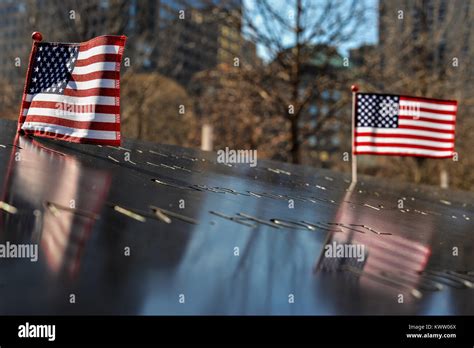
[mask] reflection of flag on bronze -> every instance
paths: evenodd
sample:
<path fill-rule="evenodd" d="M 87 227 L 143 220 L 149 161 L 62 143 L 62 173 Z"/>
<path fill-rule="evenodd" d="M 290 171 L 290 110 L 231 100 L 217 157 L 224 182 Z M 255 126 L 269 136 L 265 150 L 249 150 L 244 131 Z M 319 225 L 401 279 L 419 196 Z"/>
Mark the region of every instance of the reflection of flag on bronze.
<path fill-rule="evenodd" d="M 19 127 L 28 134 L 60 139 L 73 142 L 115 145 L 120 145 L 120 67 L 126 36 L 101 36 L 83 43 L 52 43 L 35 41 L 32 49 L 20 114 L 19 121 Z"/>
<path fill-rule="evenodd" d="M 22 161 L 14 161 L 13 180 L 11 184 L 12 191 L 17 193 L 12 201 L 19 206 L 36 207 L 37 212 L 42 212 L 35 224 L 34 232 L 32 237 L 41 247 L 40 259 L 43 260 L 43 252 L 49 270 L 55 274 L 62 272 L 72 277 L 76 276 L 79 270 L 85 248 L 93 229 L 97 216 L 102 208 L 110 186 L 110 175 L 106 172 L 85 166 L 74 157 L 51 149 L 36 141 L 20 136 L 19 141 Z M 35 183 L 41 181 L 41 186 Z M 79 208 L 86 207 L 86 211 Z"/>
<path fill-rule="evenodd" d="M 326 245 L 336 242 L 336 245 L 343 245 L 348 244 L 364 246 L 366 256 L 363 262 L 354 259 L 342 257 L 342 258 L 331 259 L 321 258 L 319 268 L 329 270 L 335 270 L 346 264 L 362 269 L 366 272 L 400 272 L 409 273 L 422 271 L 425 267 L 431 253 L 431 249 L 422 243 L 408 239 L 402 236 L 396 234 L 400 232 L 396 228 L 387 224 L 382 233 L 360 222 L 367 220 L 370 215 L 366 215 L 362 212 L 354 212 L 343 203 L 336 216 L 338 223 L 333 225 L 338 228 L 329 234 Z"/>
<path fill-rule="evenodd" d="M 421 283 L 420 273 L 425 269 L 432 251 L 423 240 L 413 240 L 406 237 L 408 233 L 400 227 L 398 220 L 389 217 L 393 212 L 383 210 L 377 213 L 378 218 L 374 219 L 372 209 L 357 202 L 351 202 L 350 198 L 354 199 L 352 191 L 348 191 L 344 197 L 332 224 L 335 228 L 333 232 L 329 233 L 324 245 L 348 245 L 356 247 L 363 247 L 365 260 L 361 261 L 350 255 L 345 255 L 341 257 L 326 257 L 324 248 L 316 264 L 316 270 L 327 271 L 348 271 L 359 275 L 360 285 L 364 287 L 373 287 L 385 290 L 383 285 L 408 290 L 418 298 L 419 294 L 417 290 Z M 428 217 L 424 217 L 424 225 L 427 232 L 431 230 L 433 221 Z"/>
<path fill-rule="evenodd" d="M 413 156 L 441 158 L 451 158 L 454 150 L 455 128 L 457 102 L 453 101 L 393 95 L 357 93 L 355 105 L 355 127 L 354 154 L 361 154 Z"/>

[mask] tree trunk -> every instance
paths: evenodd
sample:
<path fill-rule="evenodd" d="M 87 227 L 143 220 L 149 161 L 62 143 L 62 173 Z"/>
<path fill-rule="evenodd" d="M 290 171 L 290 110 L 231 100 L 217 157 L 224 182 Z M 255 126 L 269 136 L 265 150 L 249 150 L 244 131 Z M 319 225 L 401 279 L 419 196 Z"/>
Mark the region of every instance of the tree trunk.
<path fill-rule="evenodd" d="M 298 126 L 298 118 L 292 117 L 291 120 L 291 151 L 290 149 L 291 156 L 291 160 L 293 164 L 300 164 L 300 144 L 298 134 L 299 133 Z"/>
<path fill-rule="evenodd" d="M 423 165 L 425 162 L 425 158 L 415 157 L 415 163 L 414 182 L 416 183 L 420 183 L 422 178 L 422 169 Z"/>
<path fill-rule="evenodd" d="M 292 100 L 295 110 L 295 114 L 290 118 L 291 124 L 291 141 L 292 145 L 291 150 L 292 163 L 297 164 L 301 163 L 300 154 L 300 148 L 299 135 L 298 122 L 301 111 L 298 101 L 299 101 L 299 92 L 301 81 L 301 65 L 300 67 L 301 61 L 300 57 L 301 51 L 301 34 L 302 30 L 301 26 L 302 6 L 301 0 L 297 0 L 296 4 L 295 35 L 296 50 L 292 68 Z"/>

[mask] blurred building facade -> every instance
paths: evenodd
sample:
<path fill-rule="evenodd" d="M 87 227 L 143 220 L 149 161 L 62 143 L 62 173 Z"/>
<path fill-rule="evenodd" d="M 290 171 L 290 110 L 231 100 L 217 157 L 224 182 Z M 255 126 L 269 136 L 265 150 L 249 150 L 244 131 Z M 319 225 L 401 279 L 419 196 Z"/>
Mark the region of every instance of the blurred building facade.
<path fill-rule="evenodd" d="M 46 41 L 84 41 L 94 36 L 106 34 L 126 34 L 129 38 L 125 55 L 130 54 L 137 70 L 146 71 L 156 71 L 175 80 L 184 85 L 188 83 L 193 75 L 197 72 L 212 68 L 220 64 L 233 64 L 235 58 L 243 58 L 250 63 L 256 56 L 256 49 L 242 38 L 240 27 L 242 0 L 103 0 L 84 0 L 78 3 L 74 2 L 50 0 L 1 0 L 0 5 L 0 78 L 10 79 L 24 75 L 25 69 L 15 69 L 14 60 L 18 57 L 27 63 L 28 56 L 31 45 L 31 32 L 35 30 L 41 31 Z"/>
<path fill-rule="evenodd" d="M 389 65 L 393 60 L 404 59 L 403 54 L 407 46 L 413 46 L 422 59 L 426 69 L 435 70 L 441 70 L 446 68 L 448 62 L 454 58 L 465 62 L 474 56 L 474 32 L 472 28 L 472 22 L 474 18 L 474 5 L 473 1 L 455 0 L 401 0 L 397 1 L 379 0 L 379 45 L 382 56 L 382 65 Z"/>
<path fill-rule="evenodd" d="M 24 24 L 26 17 L 26 4 L 20 1 L 12 0 L 4 0 L 0 2 L 0 80 L 11 80 L 21 75 L 21 69 L 22 61 L 16 58 L 26 59 L 25 54 L 31 46 L 31 41 L 30 37 L 31 33 L 27 33 L 27 29 Z"/>
<path fill-rule="evenodd" d="M 455 41 L 462 41 L 461 53 L 467 54 L 471 45 L 472 47 L 472 30 L 463 30 L 469 27 L 469 21 L 472 17 L 474 9 L 474 5 L 470 1 L 458 0 L 404 0 L 395 1 L 385 0 L 380 0 L 379 7 L 379 42 L 383 45 L 389 42 L 391 23 L 398 22 L 398 27 L 403 27 L 403 21 L 410 21 L 412 25 L 409 26 L 410 37 L 415 43 L 426 32 L 431 33 L 427 36 L 431 42 L 439 44 L 437 48 L 438 55 L 441 59 L 444 53 L 450 48 L 452 48 Z"/>
<path fill-rule="evenodd" d="M 244 41 L 241 32 L 241 22 L 242 0 L 205 1 L 201 0 L 182 1 L 161 0 L 159 10 L 160 41 L 158 59 L 158 70 L 168 76 L 176 79 L 181 83 L 185 85 L 189 82 L 192 76 L 197 72 L 213 68 L 220 64 L 233 64 L 234 59 L 240 57 L 243 51 Z"/>

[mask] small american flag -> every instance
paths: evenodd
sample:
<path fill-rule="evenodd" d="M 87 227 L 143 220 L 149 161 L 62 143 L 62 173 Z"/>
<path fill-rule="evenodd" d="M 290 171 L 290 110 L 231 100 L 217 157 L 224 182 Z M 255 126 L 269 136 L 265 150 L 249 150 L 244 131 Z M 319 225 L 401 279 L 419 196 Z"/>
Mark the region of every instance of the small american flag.
<path fill-rule="evenodd" d="M 34 42 L 31 54 L 19 118 L 19 128 L 28 134 L 60 139 L 71 142 L 114 145 L 120 146 L 120 69 L 123 52 L 126 40 L 125 36 L 107 36 L 97 37 L 84 43 L 64 43 Z"/>
<path fill-rule="evenodd" d="M 457 101 L 452 101 L 396 95 L 359 93 L 356 95 L 355 118 L 354 154 L 413 156 L 439 158 L 451 158 L 454 152 L 455 126 L 457 107 Z"/>

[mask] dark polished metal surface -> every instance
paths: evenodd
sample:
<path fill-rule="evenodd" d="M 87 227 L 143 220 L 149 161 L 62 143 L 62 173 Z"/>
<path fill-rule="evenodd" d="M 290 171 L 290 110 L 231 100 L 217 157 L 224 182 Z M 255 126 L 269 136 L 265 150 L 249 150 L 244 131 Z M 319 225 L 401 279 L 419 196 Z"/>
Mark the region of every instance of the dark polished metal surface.
<path fill-rule="evenodd" d="M 0 120 L 0 244 L 38 244 L 39 260 L 0 258 L 0 314 L 317 314 L 474 314 L 474 228 L 474 194 L 466 192 L 455 192 L 424 186 L 406 185 L 363 177 L 355 187 L 349 188 L 348 176 L 331 171 L 261 160 L 255 169 L 246 164 L 228 165 L 217 163 L 216 154 L 177 147 L 125 140 L 121 148 L 81 145 L 36 138 L 17 137 L 15 123 Z M 353 258 L 327 257 L 325 245 L 364 245 L 362 262 Z M 71 294 L 75 294 L 75 303 L 71 303 Z"/>

